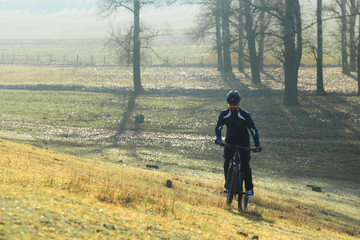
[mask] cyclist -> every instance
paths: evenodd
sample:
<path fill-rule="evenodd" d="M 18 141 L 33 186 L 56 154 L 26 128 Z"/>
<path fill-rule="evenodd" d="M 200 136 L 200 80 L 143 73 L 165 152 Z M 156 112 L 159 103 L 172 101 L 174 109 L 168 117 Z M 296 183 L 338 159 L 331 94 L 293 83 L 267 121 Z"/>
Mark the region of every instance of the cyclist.
<path fill-rule="evenodd" d="M 241 96 L 239 92 L 235 90 L 231 90 L 227 95 L 228 108 L 222 111 L 219 116 L 215 130 L 216 139 L 215 143 L 219 145 L 224 145 L 221 136 L 221 130 L 225 124 L 227 128 L 225 142 L 232 145 L 240 145 L 246 147 L 250 147 L 250 139 L 248 129 L 249 129 L 253 137 L 255 148 L 255 152 L 259 152 L 263 149 L 260 146 L 258 131 L 249 113 L 242 109 L 240 107 Z M 250 151 L 244 150 L 240 150 L 241 166 L 244 172 L 245 187 L 250 200 L 254 197 L 252 178 L 252 173 L 249 162 L 250 162 Z M 235 154 L 235 149 L 225 146 L 224 147 L 224 168 L 225 182 L 227 179 L 228 171 L 230 160 Z M 226 187 L 226 182 L 224 192 L 230 191 Z"/>

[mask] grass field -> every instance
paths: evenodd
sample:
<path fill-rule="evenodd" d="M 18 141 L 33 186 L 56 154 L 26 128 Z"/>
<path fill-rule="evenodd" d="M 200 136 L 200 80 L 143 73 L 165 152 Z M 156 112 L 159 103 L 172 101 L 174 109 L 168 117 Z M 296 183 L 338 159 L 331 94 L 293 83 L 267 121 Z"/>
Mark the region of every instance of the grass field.
<path fill-rule="evenodd" d="M 283 76 L 281 69 L 272 68 L 262 75 L 263 84 L 253 85 L 246 74 L 222 75 L 210 68 L 144 68 L 142 74 L 145 93 L 141 95 L 132 95 L 131 69 L 102 67 L 93 68 L 47 67 L 2 65 L 0 77 L 0 125 L 1 151 L 1 185 L 0 238 L 39 237 L 111 238 L 116 235 L 125 238 L 162 238 L 217 239 L 221 236 L 226 238 L 293 239 L 355 239 L 359 236 L 360 208 L 359 172 L 360 100 L 356 93 L 357 85 L 353 78 L 342 75 L 339 68 L 326 68 L 324 73 L 327 96 L 316 96 L 315 68 L 301 68 L 299 82 L 299 107 L 282 106 Z M 225 199 L 220 193 L 223 185 L 221 149 L 213 144 L 214 128 L 219 112 L 226 107 L 224 96 L 233 87 L 243 93 L 242 107 L 250 112 L 259 130 L 264 152 L 252 156 L 256 195 L 247 214 L 238 214 L 234 207 L 230 212 L 224 207 Z M 160 171 L 144 170 L 146 164 L 159 165 Z M 139 113 L 145 116 L 145 123 L 137 123 L 133 120 Z M 307 184 L 322 187 L 322 193 L 314 192 Z M 174 182 L 174 189 L 164 187 L 167 178 Z"/>
<path fill-rule="evenodd" d="M 107 44 L 107 38 L 95 38 L 93 39 L 65 39 L 60 40 L 46 39 L 20 39 L 16 40 L 0 39 L 0 64 L 6 64 L 50 65 L 68 65 L 91 66 L 117 66 L 119 61 L 115 53 Z M 157 37 L 151 45 L 152 49 L 146 48 L 142 48 L 142 65 L 147 66 L 216 66 L 216 56 L 214 53 L 212 40 L 200 41 L 193 40 L 189 35 L 183 34 L 165 34 Z M 331 36 L 333 43 L 326 47 L 327 51 L 324 52 L 324 65 L 335 66 L 340 65 L 339 59 L 340 53 L 336 47 L 337 41 Z M 307 66 L 314 66 L 316 63 L 313 54 L 308 50 L 303 52 L 302 65 Z M 271 54 L 266 54 L 264 62 L 265 65 L 281 65 L 279 61 Z M 237 64 L 237 54 L 233 53 L 232 62 L 235 69 Z"/>
<path fill-rule="evenodd" d="M 106 43 L 107 39 L 98 38 L 100 39 L 46 40 L 39 39 L 29 40 L 0 40 L 0 64 L 18 64 L 41 65 L 107 65 L 114 66 L 118 65 L 118 58 Z M 210 46 L 193 43 L 186 36 L 180 35 L 179 36 L 161 37 L 153 47 L 152 50 L 147 49 L 143 49 L 142 64 L 147 66 L 158 65 L 199 65 L 203 56 L 203 64 L 214 64 L 211 55 Z"/>

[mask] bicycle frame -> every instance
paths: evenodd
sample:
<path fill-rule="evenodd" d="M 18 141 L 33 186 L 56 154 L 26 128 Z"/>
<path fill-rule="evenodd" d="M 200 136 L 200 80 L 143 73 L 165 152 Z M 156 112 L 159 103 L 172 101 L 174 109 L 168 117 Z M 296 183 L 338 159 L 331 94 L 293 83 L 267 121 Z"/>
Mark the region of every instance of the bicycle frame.
<path fill-rule="evenodd" d="M 229 189 L 227 199 L 227 205 L 230 206 L 234 196 L 238 194 L 238 208 L 239 210 L 243 210 L 245 211 L 247 206 L 248 200 L 247 193 L 243 191 L 243 177 L 242 173 L 241 164 L 240 150 L 251 151 L 255 151 L 256 150 L 248 147 L 239 146 L 235 145 L 224 144 L 224 146 L 237 148 L 236 149 L 233 158 L 230 160 L 226 184 L 226 188 Z M 243 195 L 245 196 L 244 199 L 243 205 L 242 206 Z"/>
<path fill-rule="evenodd" d="M 231 170 L 232 172 L 234 167 L 238 168 L 239 173 L 239 177 L 235 183 L 232 184 L 235 184 L 235 189 L 237 189 L 240 182 L 241 184 L 242 182 L 242 178 L 241 165 L 241 161 L 240 154 L 238 150 L 236 150 L 236 151 L 233 158 L 230 161 L 228 171 L 226 184 L 226 188 L 229 189 L 230 186 L 229 185 L 231 181 L 231 179 L 229 179 L 231 175 Z"/>

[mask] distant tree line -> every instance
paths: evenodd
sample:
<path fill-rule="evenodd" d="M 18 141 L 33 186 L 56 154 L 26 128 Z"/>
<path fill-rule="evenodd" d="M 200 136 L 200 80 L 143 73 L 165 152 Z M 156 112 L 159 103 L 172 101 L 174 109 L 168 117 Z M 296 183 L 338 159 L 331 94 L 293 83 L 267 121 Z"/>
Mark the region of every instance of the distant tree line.
<path fill-rule="evenodd" d="M 323 82 L 323 21 L 335 19 L 338 23 L 341 36 L 342 73 L 349 74 L 359 68 L 360 45 L 359 36 L 355 36 L 356 19 L 359 14 L 359 0 L 332 0 L 328 6 L 323 6 L 322 0 L 317 0 L 317 7 L 313 14 L 315 18 L 305 26 L 302 19 L 300 1 L 296 0 L 189 0 L 190 3 L 202 5 L 204 9 L 194 33 L 199 39 L 210 34 L 214 34 L 218 64 L 218 71 L 232 72 L 231 55 L 236 53 L 238 57 L 238 64 L 237 68 L 240 72 L 244 71 L 245 63 L 249 62 L 251 70 L 251 78 L 254 83 L 261 83 L 260 72 L 264 71 L 264 60 L 265 54 L 271 55 L 279 60 L 283 65 L 285 78 L 284 105 L 298 105 L 297 89 L 298 73 L 304 47 L 310 46 L 315 57 L 317 65 L 317 94 L 322 95 L 326 94 Z M 303 41 L 303 31 L 313 26 L 317 26 L 317 34 L 316 43 Z M 358 78 L 358 93 L 360 93 L 360 72 Z M 324 19 L 323 14 L 324 10 L 328 16 Z M 358 27 L 360 32 L 360 17 Z M 356 58 L 358 63 L 356 66 Z"/>
<path fill-rule="evenodd" d="M 322 95 L 326 94 L 323 82 L 323 37 L 322 24 L 324 20 L 336 19 L 339 23 L 341 36 L 342 64 L 343 73 L 348 74 L 356 69 L 360 70 L 360 45 L 359 36 L 355 36 L 356 20 L 360 11 L 359 0 L 334 0 L 325 8 L 321 0 L 317 0 L 317 8 L 314 12 L 315 19 L 305 26 L 302 19 L 300 1 L 296 0 L 186 0 L 187 4 L 200 4 L 204 10 L 198 21 L 193 35 L 200 38 L 213 33 L 217 59 L 217 70 L 225 72 L 233 72 L 232 57 L 236 53 L 238 57 L 237 68 L 240 72 L 244 71 L 246 61 L 250 63 L 252 82 L 257 83 L 261 82 L 260 72 L 264 71 L 264 59 L 266 54 L 271 55 L 279 60 L 283 64 L 285 78 L 284 99 L 284 105 L 298 105 L 298 74 L 304 46 L 303 31 L 314 25 L 317 25 L 317 33 L 316 44 L 310 42 L 317 64 L 317 94 Z M 133 65 L 134 91 L 140 94 L 143 90 L 140 76 L 140 63 L 141 55 L 140 50 L 143 44 L 157 34 L 151 34 L 140 26 L 140 9 L 144 6 L 152 4 L 158 5 L 172 3 L 176 1 L 116 0 L 100 0 L 102 10 L 105 16 L 116 13 L 118 9 L 123 8 L 132 12 L 134 17 L 133 26 L 124 34 L 112 33 L 110 39 L 113 44 L 114 49 L 121 49 L 122 54 L 127 55 L 129 60 Z M 331 15 L 324 19 L 323 10 Z M 360 94 L 360 78 L 358 73 L 359 92 Z M 360 17 L 358 27 L 360 33 Z M 356 41 L 358 45 L 356 52 Z"/>

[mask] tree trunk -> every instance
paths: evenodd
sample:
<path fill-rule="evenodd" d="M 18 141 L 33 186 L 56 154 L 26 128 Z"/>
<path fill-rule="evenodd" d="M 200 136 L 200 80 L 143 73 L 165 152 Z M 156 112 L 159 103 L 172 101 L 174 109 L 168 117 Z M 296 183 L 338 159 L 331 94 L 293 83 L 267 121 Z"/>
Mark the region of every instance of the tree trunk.
<path fill-rule="evenodd" d="M 259 23 L 260 25 L 259 32 L 260 30 L 259 35 L 258 52 L 259 66 L 259 70 L 260 72 L 264 72 L 264 51 L 265 33 L 266 26 L 265 17 L 265 11 L 263 10 L 262 9 L 259 18 Z M 261 0 L 261 6 L 265 8 L 266 6 L 266 4 L 264 0 Z"/>
<path fill-rule="evenodd" d="M 360 41 L 359 39 L 358 42 L 358 49 L 357 64 L 357 72 L 358 88 L 358 94 L 360 97 Z M 360 40 L 360 16 L 359 19 L 359 24 L 358 28 L 359 32 L 359 38 Z"/>
<path fill-rule="evenodd" d="M 295 0 L 294 2 L 295 6 L 294 8 L 295 14 L 295 28 L 296 28 L 295 32 L 297 40 L 296 41 L 296 79 L 298 79 L 298 71 L 301 63 L 302 53 L 303 44 L 302 43 L 302 29 L 301 14 L 299 0 Z"/>
<path fill-rule="evenodd" d="M 284 101 L 284 105 L 293 106 L 298 105 L 297 90 L 297 74 L 298 70 L 296 54 L 295 43 L 295 11 L 294 13 L 295 7 L 295 0 L 285 0 L 285 16 L 283 20 L 284 42 L 284 64 L 285 80 Z"/>
<path fill-rule="evenodd" d="M 221 0 L 216 0 L 215 11 L 215 15 L 216 33 L 216 38 L 217 56 L 217 70 L 219 71 L 223 71 L 223 61 L 222 54 L 223 56 L 222 48 L 221 29 Z"/>
<path fill-rule="evenodd" d="M 139 93 L 143 92 L 143 88 L 141 82 L 141 78 L 140 65 L 141 61 L 140 56 L 140 1 L 138 0 L 134 0 L 134 26 L 133 47 L 133 73 L 134 91 L 135 93 Z"/>
<path fill-rule="evenodd" d="M 239 0 L 239 9 L 238 22 L 239 20 L 238 33 L 239 37 L 238 44 L 238 69 L 240 72 L 244 72 L 244 37 L 245 39 L 244 32 L 244 11 L 243 0 Z"/>
<path fill-rule="evenodd" d="M 341 11 L 341 42 L 342 62 L 342 73 L 347 74 L 351 73 L 350 72 L 349 66 L 348 63 L 347 44 L 347 21 L 346 16 L 346 0 L 341 0 L 341 5 L 340 3 Z"/>
<path fill-rule="evenodd" d="M 350 70 L 352 71 L 356 71 L 356 45 L 355 32 L 355 28 L 356 16 L 357 12 L 355 0 L 350 0 L 350 8 L 349 27 L 349 33 L 350 39 L 349 37 L 350 44 L 349 42 L 350 50 Z"/>
<path fill-rule="evenodd" d="M 324 87 L 323 84 L 323 40 L 322 21 L 322 0 L 317 0 L 317 56 L 316 60 L 317 64 L 317 95 L 324 95 L 325 93 Z"/>
<path fill-rule="evenodd" d="M 250 61 L 252 77 L 252 81 L 255 83 L 259 83 L 261 82 L 260 78 L 259 63 L 258 57 L 256 51 L 255 37 L 256 38 L 255 32 L 252 25 L 253 21 L 251 13 L 251 7 L 250 9 L 251 0 L 245 0 L 244 4 L 245 10 L 245 18 L 246 24 L 245 29 L 246 27 L 247 38 L 250 57 Z"/>
<path fill-rule="evenodd" d="M 230 37 L 230 19 L 229 21 L 230 15 L 230 0 L 223 0 L 222 5 L 222 30 L 223 50 L 223 56 L 224 66 L 223 71 L 227 72 L 231 72 L 232 70 L 231 57 L 230 44 L 231 46 Z"/>

